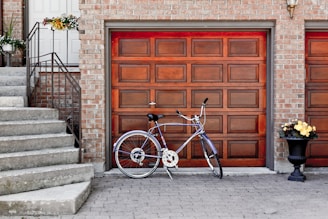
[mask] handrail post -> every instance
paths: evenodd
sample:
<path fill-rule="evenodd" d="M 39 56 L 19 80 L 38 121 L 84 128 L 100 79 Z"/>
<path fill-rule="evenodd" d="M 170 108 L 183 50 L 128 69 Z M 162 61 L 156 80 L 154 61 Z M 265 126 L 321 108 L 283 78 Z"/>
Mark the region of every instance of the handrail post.
<path fill-rule="evenodd" d="M 54 52 L 52 52 L 51 55 L 51 107 L 54 108 Z"/>

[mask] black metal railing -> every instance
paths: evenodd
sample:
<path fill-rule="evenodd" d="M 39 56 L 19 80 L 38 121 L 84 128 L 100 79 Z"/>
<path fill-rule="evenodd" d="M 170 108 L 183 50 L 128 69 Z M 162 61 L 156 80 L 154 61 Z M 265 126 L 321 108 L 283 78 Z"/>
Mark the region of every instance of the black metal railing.
<path fill-rule="evenodd" d="M 59 110 L 59 119 L 67 121 L 67 132 L 73 134 L 75 138 L 75 147 L 81 148 L 81 89 L 78 82 L 79 78 L 79 73 L 70 72 L 55 52 L 51 52 L 46 54 L 40 54 L 40 29 L 40 23 L 36 23 L 28 35 L 26 43 L 26 56 L 27 74 L 26 78 L 27 82 L 27 94 L 29 107 L 38 107 L 55 108 Z M 80 161 L 81 159 L 81 152 L 80 154 Z"/>

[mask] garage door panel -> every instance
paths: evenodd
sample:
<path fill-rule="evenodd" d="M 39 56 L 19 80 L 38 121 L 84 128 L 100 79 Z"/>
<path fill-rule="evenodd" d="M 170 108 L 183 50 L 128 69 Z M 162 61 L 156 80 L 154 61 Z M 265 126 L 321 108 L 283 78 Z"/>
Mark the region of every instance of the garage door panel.
<path fill-rule="evenodd" d="M 257 158 L 259 155 L 259 144 L 257 140 L 230 140 L 232 141 L 228 141 L 228 158 Z"/>
<path fill-rule="evenodd" d="M 127 115 L 119 115 L 117 123 L 119 124 L 119 133 L 122 134 L 128 131 L 133 130 L 147 130 L 148 128 L 148 124 L 147 117 L 144 115 L 137 115 L 133 116 Z"/>
<path fill-rule="evenodd" d="M 318 64 L 320 65 L 309 65 L 307 70 L 308 74 L 308 81 L 306 82 L 313 83 L 328 83 L 328 65 L 324 65 Z"/>
<path fill-rule="evenodd" d="M 192 64 L 191 69 L 191 80 L 193 83 L 202 82 L 210 83 L 221 82 L 223 81 L 223 65 L 215 64 L 207 65 L 209 64 Z"/>
<path fill-rule="evenodd" d="M 150 40 L 148 39 L 120 39 L 119 46 L 119 55 L 117 56 L 128 57 L 141 57 L 139 56 L 145 57 L 150 56 Z"/>
<path fill-rule="evenodd" d="M 307 90 L 307 106 L 309 109 L 314 108 L 320 108 L 327 109 L 328 107 L 328 90 L 317 90 L 311 89 L 313 90 Z"/>
<path fill-rule="evenodd" d="M 207 115 L 206 118 L 206 132 L 209 133 L 223 133 L 223 115 Z"/>
<path fill-rule="evenodd" d="M 187 80 L 186 65 L 156 65 L 155 70 L 155 81 L 159 83 L 172 82 L 186 82 Z"/>
<path fill-rule="evenodd" d="M 150 65 L 145 65 L 125 64 L 120 64 L 119 67 L 119 71 L 117 72 L 118 75 L 118 82 L 121 83 L 129 82 L 130 83 L 139 83 L 144 82 L 149 83 L 150 81 Z M 116 73 L 116 72 L 112 72 L 115 73 Z"/>
<path fill-rule="evenodd" d="M 228 92 L 228 107 L 231 108 L 259 108 L 259 90 L 241 89 L 236 90 L 232 89 L 229 89 Z"/>
<path fill-rule="evenodd" d="M 228 118 L 227 122 L 228 130 L 227 128 L 228 133 L 259 133 L 258 127 L 259 121 L 258 116 L 256 115 L 246 115 L 242 116 L 238 115 L 229 115 Z"/>
<path fill-rule="evenodd" d="M 192 39 L 192 46 L 191 44 L 192 50 L 192 56 L 199 57 L 208 57 L 212 56 L 217 57 L 223 56 L 223 54 L 222 39 L 199 39 L 195 38 L 197 39 Z"/>
<path fill-rule="evenodd" d="M 309 57 L 327 57 L 328 55 L 327 49 L 326 49 L 328 46 L 328 39 L 322 38 L 320 39 L 310 39 L 308 42 L 309 47 L 308 54 Z"/>
<path fill-rule="evenodd" d="M 187 92 L 186 90 L 157 90 L 155 91 L 156 95 L 156 108 L 186 108 L 187 106 L 186 98 Z"/>
<path fill-rule="evenodd" d="M 187 52 L 186 49 L 186 40 L 184 39 L 177 38 L 175 39 L 155 39 L 155 52 L 156 56 L 161 57 L 185 57 Z"/>
<path fill-rule="evenodd" d="M 257 39 L 239 39 L 233 38 L 235 39 L 228 39 L 228 56 L 231 57 L 246 57 L 244 56 L 251 57 L 259 57 L 259 40 Z"/>
<path fill-rule="evenodd" d="M 309 142 L 307 149 L 307 154 L 308 158 L 323 158 L 328 159 L 328 151 L 327 142 L 325 141 L 316 140 L 316 141 Z"/>
<path fill-rule="evenodd" d="M 211 100 L 207 103 L 207 108 L 222 108 L 223 106 L 223 91 L 220 89 L 215 90 L 211 89 L 203 89 L 201 90 L 193 89 L 191 93 L 191 107 L 194 108 L 199 108 L 201 103 L 207 98 Z"/>
<path fill-rule="evenodd" d="M 249 64 L 240 64 L 238 65 L 234 64 L 228 66 L 228 82 L 235 83 L 242 83 L 259 82 L 259 65 Z"/>
<path fill-rule="evenodd" d="M 119 107 L 122 108 L 132 108 L 130 107 L 137 108 L 142 108 L 149 107 L 150 94 L 150 90 L 143 90 L 135 89 L 132 89 L 128 90 L 120 90 L 119 99 Z"/>

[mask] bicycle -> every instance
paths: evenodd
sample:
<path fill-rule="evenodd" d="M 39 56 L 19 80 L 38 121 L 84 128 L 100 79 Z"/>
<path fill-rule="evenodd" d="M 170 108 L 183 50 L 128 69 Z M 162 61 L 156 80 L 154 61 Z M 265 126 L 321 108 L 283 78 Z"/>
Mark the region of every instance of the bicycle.
<path fill-rule="evenodd" d="M 204 155 L 207 162 L 214 175 L 221 179 L 223 175 L 223 171 L 220 162 L 218 152 L 211 140 L 206 134 L 204 127 L 206 120 L 206 103 L 208 99 L 207 97 L 201 105 L 200 114 L 192 117 L 187 117 L 177 110 L 178 116 L 191 122 L 187 124 L 183 123 L 160 123 L 157 121 L 165 116 L 149 113 L 147 115 L 149 122 L 154 122 L 155 125 L 147 131 L 139 130 L 134 130 L 127 132 L 120 137 L 114 144 L 113 152 L 115 153 L 115 159 L 117 166 L 122 173 L 131 178 L 144 178 L 154 173 L 162 159 L 163 166 L 171 179 L 172 179 L 171 171 L 169 169 L 177 166 L 179 159 L 178 153 L 184 149 L 193 138 L 199 137 Z M 167 126 L 190 126 L 194 127 L 195 131 L 176 151 L 169 150 L 160 127 L 165 127 Z M 161 139 L 161 143 L 156 139 L 157 135 Z M 203 116 L 203 122 L 200 120 Z"/>

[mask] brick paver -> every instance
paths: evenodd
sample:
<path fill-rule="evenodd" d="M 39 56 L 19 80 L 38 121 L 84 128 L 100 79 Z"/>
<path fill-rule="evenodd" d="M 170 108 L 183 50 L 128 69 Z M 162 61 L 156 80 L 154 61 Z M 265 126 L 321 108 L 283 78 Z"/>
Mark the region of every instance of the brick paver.
<path fill-rule="evenodd" d="M 85 204 L 74 218 L 91 218 L 132 218 L 136 219 L 149 218 L 328 218 L 328 175 L 307 175 L 308 179 L 304 183 L 287 181 L 288 175 L 284 174 L 241 176 L 226 176 L 221 180 L 209 175 L 175 175 L 173 180 L 162 174 L 155 174 L 148 178 L 136 180 L 128 178 L 122 175 L 111 175 L 95 179 L 93 185 L 93 192 Z"/>
<path fill-rule="evenodd" d="M 155 173 L 147 179 L 130 179 L 121 174 L 107 175 L 93 180 L 93 190 L 87 201 L 76 215 L 72 215 L 53 217 L 40 217 L 44 218 L 81 219 L 130 219 L 161 218 L 165 219 L 194 218 L 268 218 L 296 218 L 313 218 L 320 219 L 328 218 L 328 174 L 308 174 L 306 182 L 293 182 L 287 180 L 288 174 L 253 175 L 243 176 L 226 176 L 221 180 L 208 174 L 194 175 L 174 175 L 171 181 L 167 175 Z"/>

